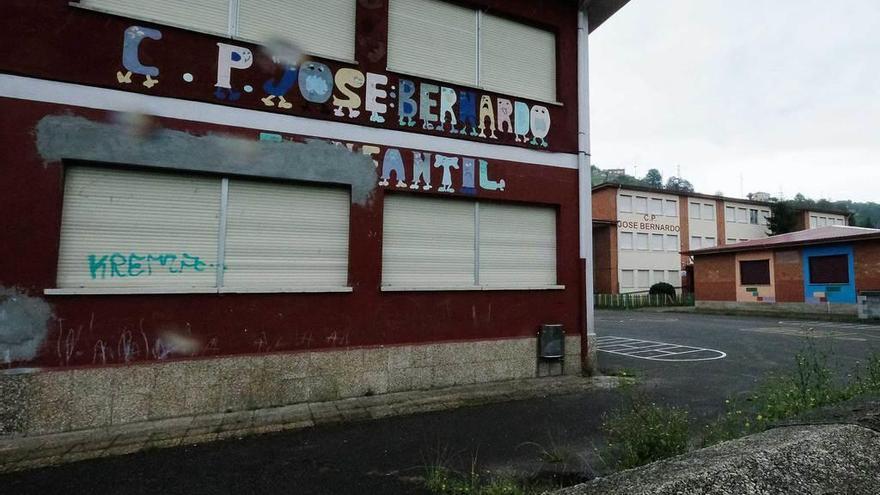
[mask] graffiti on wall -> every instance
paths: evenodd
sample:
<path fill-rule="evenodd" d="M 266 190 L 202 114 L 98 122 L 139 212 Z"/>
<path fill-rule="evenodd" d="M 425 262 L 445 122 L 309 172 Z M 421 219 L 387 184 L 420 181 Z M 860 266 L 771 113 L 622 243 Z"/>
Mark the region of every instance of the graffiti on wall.
<path fill-rule="evenodd" d="M 105 254 L 88 254 L 89 273 L 92 279 L 149 277 L 155 274 L 181 274 L 204 271 L 216 265 L 205 262 L 200 256 L 184 253 L 125 253 L 116 252 Z"/>
<path fill-rule="evenodd" d="M 330 104 L 333 108 L 333 116 L 342 119 L 357 119 L 366 111 L 370 122 L 381 124 L 391 122 L 402 128 L 418 127 L 423 130 L 452 135 L 462 135 L 493 141 L 507 134 L 515 142 L 546 148 L 551 127 L 550 110 L 545 106 L 455 88 L 346 67 L 334 70 L 326 64 L 310 59 L 294 65 L 288 61 L 272 60 L 280 76 L 267 79 L 251 71 L 255 66 L 253 52 L 248 48 L 227 43 L 217 42 L 216 73 L 213 95 L 217 100 L 238 102 L 244 93 L 254 93 L 258 87 L 263 93 L 255 95 L 264 106 L 287 110 L 294 109 L 294 102 L 299 101 L 305 106 Z M 134 25 L 126 29 L 123 36 L 122 57 L 125 72 L 116 73 L 119 84 L 131 84 L 133 74 L 145 76 L 144 87 L 151 88 L 158 83 L 159 67 L 143 65 L 140 52 L 154 48 L 163 38 L 159 30 Z M 187 72 L 181 76 L 188 83 L 196 79 L 194 74 Z M 149 47 L 142 43 L 145 39 L 153 40 Z"/>

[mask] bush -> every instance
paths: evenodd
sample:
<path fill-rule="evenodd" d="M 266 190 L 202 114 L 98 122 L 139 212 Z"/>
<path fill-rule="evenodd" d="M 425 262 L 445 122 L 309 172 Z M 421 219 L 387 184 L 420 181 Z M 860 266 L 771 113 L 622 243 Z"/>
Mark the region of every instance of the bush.
<path fill-rule="evenodd" d="M 663 282 L 658 282 L 650 287 L 649 294 L 654 295 L 666 295 L 675 298 L 676 294 L 676 290 L 671 284 Z"/>
<path fill-rule="evenodd" d="M 603 419 L 602 428 L 607 437 L 610 452 L 615 456 L 619 468 L 628 469 L 663 459 L 686 453 L 688 449 L 689 429 L 689 421 L 687 412 L 678 408 L 659 406 L 640 397 L 632 398 L 629 406 L 606 415 Z"/>

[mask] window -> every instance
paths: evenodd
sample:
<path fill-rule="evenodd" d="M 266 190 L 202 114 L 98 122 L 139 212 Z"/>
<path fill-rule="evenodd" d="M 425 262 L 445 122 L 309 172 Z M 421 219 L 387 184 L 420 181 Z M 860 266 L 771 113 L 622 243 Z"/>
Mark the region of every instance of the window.
<path fill-rule="evenodd" d="M 769 259 L 763 260 L 756 260 L 740 261 L 740 281 L 741 285 L 770 285 L 770 270 Z"/>
<path fill-rule="evenodd" d="M 756 209 L 750 209 L 749 212 L 749 223 L 753 225 L 758 225 L 759 222 L 758 217 L 758 210 Z"/>
<path fill-rule="evenodd" d="M 665 200 L 664 205 L 664 216 L 677 217 L 678 215 L 678 206 L 676 200 Z"/>
<path fill-rule="evenodd" d="M 553 286 L 556 282 L 556 211 L 552 208 L 476 202 L 398 194 L 385 196 L 382 271 L 382 286 L 389 289 L 436 289 L 448 287 L 474 288 L 478 286 L 495 287 L 538 287 Z"/>
<path fill-rule="evenodd" d="M 651 250 L 658 251 L 663 251 L 664 247 L 663 243 L 664 241 L 664 234 L 651 234 Z"/>
<path fill-rule="evenodd" d="M 553 32 L 440 0 L 389 0 L 388 52 L 388 65 L 391 70 L 469 85 L 483 87 L 490 90 L 552 102 L 556 100 L 556 38 Z"/>
<path fill-rule="evenodd" d="M 80 0 L 79 4 L 85 7 L 143 20 L 260 43 L 279 38 L 293 42 L 307 53 L 345 60 L 354 60 L 355 40 L 355 18 L 356 2 L 352 0 L 299 0 L 291 1 L 269 0 L 200 0 L 196 2 L 181 0 L 156 0 L 146 1 L 124 0 Z"/>
<path fill-rule="evenodd" d="M 679 250 L 679 238 L 677 234 L 666 234 L 666 251 L 676 252 L 680 251 Z"/>
<path fill-rule="evenodd" d="M 621 279 L 620 284 L 622 288 L 634 288 L 635 284 L 634 270 L 621 270 Z"/>
<path fill-rule="evenodd" d="M 737 222 L 736 221 L 736 208 L 732 206 L 726 206 L 725 209 L 725 218 L 726 222 L 731 223 Z"/>
<path fill-rule="evenodd" d="M 770 224 L 771 213 L 767 210 L 761 210 L 762 221 L 765 226 Z"/>
<path fill-rule="evenodd" d="M 808 262 L 810 275 L 810 284 L 849 284 L 849 256 L 846 254 L 838 254 L 840 255 L 814 256 L 808 258 Z"/>
<path fill-rule="evenodd" d="M 748 213 L 746 208 L 737 208 L 737 222 L 740 223 L 748 223 Z"/>
<path fill-rule="evenodd" d="M 646 288 L 650 287 L 650 270 L 637 270 L 637 274 L 636 286 L 639 288 Z"/>
<path fill-rule="evenodd" d="M 621 250 L 633 250 L 633 240 L 634 234 L 631 232 L 621 232 L 619 240 L 619 246 Z"/>
<path fill-rule="evenodd" d="M 624 213 L 632 213 L 633 209 L 632 195 L 620 195 L 618 198 L 618 206 L 619 212 Z"/>
<path fill-rule="evenodd" d="M 694 219 L 701 219 L 701 208 L 700 203 L 696 202 L 689 202 L 689 218 Z"/>
<path fill-rule="evenodd" d="M 701 249 L 702 247 L 702 241 L 701 237 L 697 236 L 692 236 L 690 240 L 690 249 L 692 250 Z"/>
<path fill-rule="evenodd" d="M 714 237 L 705 237 L 703 241 L 703 247 L 715 247 L 716 245 L 716 241 Z"/>
<path fill-rule="evenodd" d="M 650 203 L 650 213 L 656 215 L 663 215 L 663 199 L 651 198 Z"/>
<path fill-rule="evenodd" d="M 635 212 L 643 214 L 647 213 L 647 198 L 645 197 L 635 196 Z"/>
<path fill-rule="evenodd" d="M 663 270 L 654 270 L 653 273 L 653 282 L 654 284 L 658 283 L 665 282 L 665 271 Z"/>
<path fill-rule="evenodd" d="M 681 287 L 681 276 L 679 270 L 669 270 L 667 273 L 667 282 L 676 287 Z"/>
<path fill-rule="evenodd" d="M 649 237 L 647 233 L 636 233 L 636 250 L 648 250 Z"/>
<path fill-rule="evenodd" d="M 810 216 L 810 228 L 818 228 L 818 217 L 814 215 L 812 216 Z"/>
<path fill-rule="evenodd" d="M 349 219 L 350 197 L 345 189 L 266 182 L 254 182 L 230 179 L 228 187 L 228 205 L 226 237 L 224 287 L 246 289 L 269 286 L 281 290 L 297 287 L 345 287 L 348 282 Z"/>
<path fill-rule="evenodd" d="M 252 181 L 205 176 L 78 166 L 66 170 L 58 271 L 58 287 L 62 289 L 92 289 L 218 292 L 241 291 L 272 292 L 308 290 L 340 290 L 347 284 L 350 197 L 347 189 Z M 226 208 L 221 207 L 226 196 Z"/>
<path fill-rule="evenodd" d="M 702 204 L 702 219 L 707 220 L 715 220 L 715 209 L 714 205 L 710 204 Z"/>

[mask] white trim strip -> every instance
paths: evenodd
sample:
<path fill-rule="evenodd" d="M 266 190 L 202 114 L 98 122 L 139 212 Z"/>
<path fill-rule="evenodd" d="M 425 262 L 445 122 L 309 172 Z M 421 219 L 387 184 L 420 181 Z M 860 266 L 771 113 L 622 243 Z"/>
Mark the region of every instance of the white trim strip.
<path fill-rule="evenodd" d="M 387 129 L 382 129 L 341 122 L 327 121 L 309 118 L 179 99 L 133 93 L 123 91 L 41 79 L 2 74 L 0 78 L 0 97 L 67 105 L 110 111 L 135 112 L 167 118 L 293 134 L 340 141 L 350 141 L 426 151 L 573 169 L 578 169 L 577 154 L 539 151 L 513 146 L 474 142 L 466 140 Z"/>
<path fill-rule="evenodd" d="M 525 290 L 565 290 L 565 285 L 546 285 L 544 286 L 448 286 L 426 287 L 387 286 L 380 287 L 383 292 L 425 291 L 502 291 Z"/>
<path fill-rule="evenodd" d="M 132 295 L 155 294 L 194 294 L 259 293 L 349 293 L 353 291 L 352 287 L 303 287 L 269 288 L 225 287 L 218 289 L 214 287 L 206 288 L 131 287 L 116 287 L 96 288 L 50 288 L 44 289 L 44 295 Z"/>

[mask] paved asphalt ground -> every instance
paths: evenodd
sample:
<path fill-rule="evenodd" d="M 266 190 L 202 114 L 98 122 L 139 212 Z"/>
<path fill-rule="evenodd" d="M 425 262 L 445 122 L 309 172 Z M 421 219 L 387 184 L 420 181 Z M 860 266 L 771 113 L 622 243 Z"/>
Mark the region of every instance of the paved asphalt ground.
<path fill-rule="evenodd" d="M 541 468 L 537 446 L 588 457 L 601 442 L 598 432 L 601 414 L 620 402 L 618 391 L 593 391 L 585 393 L 326 427 L 140 453 L 0 476 L 0 494 L 237 494 L 423 494 L 420 477 L 426 465 L 438 463 L 468 465 L 475 456 L 483 469 L 531 474 Z M 822 322 L 808 322 L 759 317 L 733 317 L 690 314 L 599 311 L 597 315 L 597 332 L 601 340 L 599 359 L 603 370 L 632 370 L 644 379 L 641 386 L 659 402 L 687 407 L 695 418 L 709 419 L 722 411 L 725 398 L 750 391 L 767 373 L 790 366 L 793 354 L 804 346 L 806 329 L 810 328 L 822 347 L 831 351 L 833 361 L 846 368 L 872 351 L 880 351 L 880 326 Z M 715 350 L 727 355 L 721 359 L 693 360 L 721 356 Z"/>

